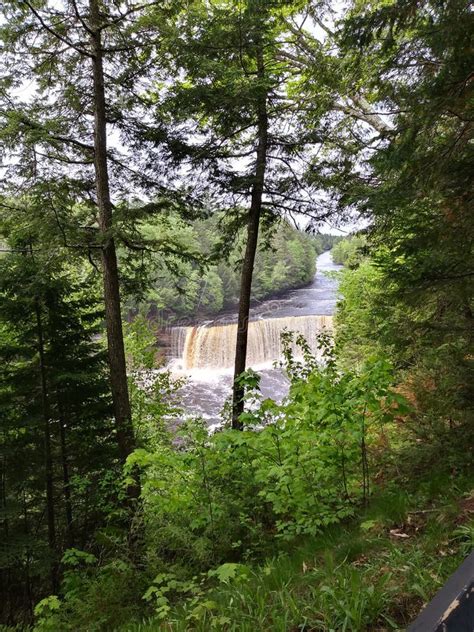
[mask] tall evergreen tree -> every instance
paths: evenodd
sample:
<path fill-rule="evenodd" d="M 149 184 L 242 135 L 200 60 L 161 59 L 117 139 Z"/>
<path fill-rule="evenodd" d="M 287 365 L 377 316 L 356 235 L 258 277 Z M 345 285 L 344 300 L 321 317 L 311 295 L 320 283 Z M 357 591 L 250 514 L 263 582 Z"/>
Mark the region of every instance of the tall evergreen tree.
<path fill-rule="evenodd" d="M 179 175 L 188 181 L 195 195 L 212 202 L 214 209 L 226 209 L 226 220 L 221 224 L 225 235 L 219 251 L 220 256 L 228 249 L 239 230 L 244 229 L 246 237 L 242 261 L 233 394 L 233 427 L 242 428 L 240 416 L 244 406 L 243 387 L 238 378 L 245 369 L 252 276 L 259 233 L 262 226 L 268 231 L 280 215 L 304 214 L 322 220 L 329 213 L 303 177 L 306 154 L 315 151 L 321 139 L 319 133 L 305 127 L 300 105 L 292 96 L 289 87 L 293 79 L 293 69 L 281 52 L 287 47 L 288 31 L 285 27 L 285 18 L 299 8 L 283 0 L 272 2 L 249 0 L 243 3 L 223 2 L 211 6 L 202 2 L 191 3 L 169 31 L 163 46 L 163 57 L 168 60 L 170 76 L 176 78 L 155 91 L 158 116 L 165 123 L 162 134 L 156 137 L 157 142 L 166 141 L 168 151 L 180 166 Z"/>
<path fill-rule="evenodd" d="M 393 130 L 386 135 L 384 143 L 369 153 L 361 141 L 343 173 L 334 171 L 334 183 L 342 194 L 341 203 L 354 206 L 371 221 L 369 236 L 373 255 L 383 276 L 387 302 L 398 306 L 392 323 L 386 328 L 401 365 L 421 372 L 416 383 L 434 386 L 438 401 L 433 403 L 435 416 L 443 409 L 447 417 L 465 416 L 472 408 L 474 280 L 473 260 L 474 228 L 472 211 L 474 155 L 472 140 L 473 107 L 472 102 L 472 37 L 473 15 L 465 3 L 456 0 L 445 2 L 371 4 L 365 8 L 355 5 L 345 24 L 343 42 L 346 47 L 346 63 L 353 76 L 365 77 L 372 87 L 372 102 L 391 124 Z"/>
<path fill-rule="evenodd" d="M 13 1 L 2 6 L 2 53 L 5 66 L 0 93 L 4 160 L 11 163 L 2 182 L 6 195 L 16 196 L 19 190 L 30 193 L 39 188 L 48 208 L 52 190 L 61 186 L 65 197 L 86 203 L 90 210 L 86 231 L 74 246 L 100 255 L 102 271 L 111 385 L 117 429 L 116 434 L 123 462 L 134 446 L 123 344 L 117 251 L 118 230 L 116 206 L 121 198 L 121 217 L 125 215 L 132 199 L 145 189 L 162 193 L 164 180 L 157 171 L 158 160 L 154 160 L 151 146 L 134 146 L 137 130 L 143 128 L 149 103 L 144 95 L 150 66 L 155 62 L 155 44 L 159 15 L 152 24 L 147 17 L 148 9 L 160 10 L 157 2 L 120 3 L 98 0 L 30 1 Z M 123 238 L 121 242 L 137 248 L 132 239 Z M 158 206 L 147 204 L 144 213 L 152 212 Z M 111 135 L 115 140 L 113 147 L 110 142 Z"/>
<path fill-rule="evenodd" d="M 29 228 L 11 236 L 7 243 L 17 251 L 4 255 L 0 261 L 0 338 L 1 378 L 0 396 L 2 411 L 1 436 L 2 490 L 1 494 L 2 544 L 0 551 L 0 582 L 2 586 L 2 613 L 7 621 L 16 621 L 15 609 L 31 614 L 35 599 L 48 592 L 48 575 L 50 591 L 57 591 L 61 554 L 67 546 L 91 547 L 95 530 L 104 519 L 103 510 L 105 498 L 100 488 L 111 474 L 116 477 L 119 470 L 119 452 L 109 440 L 114 431 L 107 379 L 105 353 L 96 339 L 103 316 L 94 284 L 83 274 L 81 279 L 58 252 L 55 257 L 42 249 Z"/>

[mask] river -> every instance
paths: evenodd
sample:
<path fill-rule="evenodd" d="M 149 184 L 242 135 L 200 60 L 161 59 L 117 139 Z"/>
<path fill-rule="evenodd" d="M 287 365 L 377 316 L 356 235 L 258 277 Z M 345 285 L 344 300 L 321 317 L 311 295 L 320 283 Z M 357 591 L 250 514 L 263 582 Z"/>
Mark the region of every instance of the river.
<path fill-rule="evenodd" d="M 281 401 L 288 391 L 288 381 L 280 369 L 274 367 L 274 363 L 281 359 L 280 333 L 285 329 L 302 333 L 316 353 L 316 335 L 324 329 L 330 330 L 337 300 L 337 280 L 327 277 L 325 273 L 338 270 L 342 267 L 333 263 L 331 253 L 327 251 L 318 257 L 316 274 L 311 284 L 303 288 L 289 291 L 276 299 L 263 301 L 252 307 L 250 316 L 247 365 L 255 369 L 261 376 L 260 386 L 263 397 Z M 187 378 L 186 383 L 177 394 L 186 415 L 201 416 L 210 426 L 219 425 L 220 412 L 231 392 L 236 332 L 236 314 L 227 314 L 211 321 L 207 321 L 192 327 L 174 327 L 171 331 L 171 356 L 168 366 L 174 376 Z"/>

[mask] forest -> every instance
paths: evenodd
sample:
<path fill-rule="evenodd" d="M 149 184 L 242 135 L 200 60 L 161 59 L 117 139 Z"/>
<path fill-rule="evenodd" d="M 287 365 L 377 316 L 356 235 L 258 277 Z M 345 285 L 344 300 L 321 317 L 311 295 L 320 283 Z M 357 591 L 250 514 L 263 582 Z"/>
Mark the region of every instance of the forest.
<path fill-rule="evenodd" d="M 384 631 L 406 629 L 474 548 L 474 373 L 473 54 L 474 12 L 465 0 L 380 0 L 340 2 L 305 0 L 12 0 L 0 6 L 0 632 L 308 631 Z M 166 330 L 185 323 L 187 345 L 223 314 L 232 313 L 232 329 L 217 325 L 213 331 L 230 340 L 234 351 L 231 381 L 217 428 L 182 399 L 185 385 L 199 395 L 196 378 L 176 373 L 157 351 Z M 266 373 L 247 363 L 257 333 L 261 349 L 282 348 L 270 371 L 286 380 L 285 396 L 263 395 Z M 333 283 L 338 294 L 335 310 L 319 299 Z M 278 342 L 264 338 L 272 318 L 282 325 Z M 203 399 L 222 386 L 210 370 Z M 312 340 L 284 323 L 309 323 Z M 278 316 L 290 298 L 302 314 Z M 316 256 L 333 257 L 327 274 L 317 267 Z M 304 295 L 326 310 L 305 311 Z M 255 322 L 254 304 L 263 304 L 266 315 Z"/>
<path fill-rule="evenodd" d="M 169 235 L 180 235 L 188 248 L 196 251 L 199 255 L 194 259 L 177 262 L 173 271 L 166 267 L 157 268 L 155 279 L 151 278 L 144 293 L 140 295 L 129 294 L 124 304 L 125 309 L 130 308 L 132 316 L 139 314 L 162 322 L 169 323 L 217 314 L 223 310 L 234 308 L 239 302 L 239 264 L 242 256 L 243 242 L 242 233 L 238 234 L 235 245 L 224 260 L 219 254 L 220 243 L 218 227 L 220 216 L 217 212 L 206 219 L 187 224 L 176 217 L 170 216 L 170 225 L 165 229 Z M 286 290 L 308 284 L 314 278 L 316 256 L 330 248 L 342 238 L 329 234 L 306 234 L 282 220 L 268 236 L 264 237 L 257 248 L 253 270 L 252 289 L 252 299 L 256 301 L 277 295 Z M 157 234 L 151 225 L 144 228 L 156 238 Z"/>

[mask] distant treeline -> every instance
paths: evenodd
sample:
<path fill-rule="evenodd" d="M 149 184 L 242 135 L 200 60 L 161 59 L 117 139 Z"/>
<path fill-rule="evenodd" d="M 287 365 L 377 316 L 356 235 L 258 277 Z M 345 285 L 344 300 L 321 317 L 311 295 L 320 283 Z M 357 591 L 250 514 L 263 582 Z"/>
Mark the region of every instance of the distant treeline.
<path fill-rule="evenodd" d="M 158 316 L 170 321 L 197 315 L 201 316 L 212 315 L 226 309 L 230 309 L 238 305 L 240 273 L 243 239 L 236 237 L 235 244 L 228 256 L 216 254 L 209 264 L 200 265 L 197 261 L 180 261 L 176 263 L 177 269 L 163 268 L 158 271 L 140 305 L 128 303 L 128 308 L 147 315 Z M 316 257 L 333 246 L 341 237 L 324 234 L 313 235 L 302 232 L 283 220 L 271 234 L 262 236 L 256 258 L 252 289 L 252 299 L 261 300 L 289 289 L 306 285 L 313 279 L 316 269 Z M 196 251 L 204 257 L 208 253 L 216 250 L 218 230 L 216 217 L 197 221 L 190 225 L 177 220 L 170 228 L 170 232 L 179 234 L 180 241 L 185 241 L 191 251 Z"/>

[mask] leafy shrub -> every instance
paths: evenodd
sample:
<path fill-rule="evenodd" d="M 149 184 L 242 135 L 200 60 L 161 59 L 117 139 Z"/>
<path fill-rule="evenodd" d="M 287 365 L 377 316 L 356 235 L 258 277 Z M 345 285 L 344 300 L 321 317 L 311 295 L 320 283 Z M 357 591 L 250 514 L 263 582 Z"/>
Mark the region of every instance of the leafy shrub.
<path fill-rule="evenodd" d="M 370 490 L 370 449 L 381 425 L 391 420 L 404 404 L 403 398 L 390 390 L 391 366 L 381 358 L 372 358 L 361 371 L 339 372 L 329 339 L 322 335 L 320 342 L 323 365 L 318 364 L 301 336 L 297 341 L 303 350 L 304 362 L 296 362 L 291 354 L 292 333 L 284 336 L 286 369 L 291 381 L 290 396 L 281 406 L 268 399 L 241 417 L 246 427 L 243 432 L 225 429 L 210 436 L 204 422 L 192 421 L 181 429 L 179 447 L 165 442 L 153 452 L 142 448 L 129 457 L 127 469 L 141 468 L 144 510 L 148 542 L 153 554 L 156 567 L 179 565 L 198 570 L 266 553 L 274 537 L 288 539 L 301 534 L 312 534 L 353 514 L 356 503 L 367 500 Z M 259 385 L 255 373 L 245 376 L 251 392 Z"/>
<path fill-rule="evenodd" d="M 242 376 L 248 402 L 252 404 L 243 415 L 244 431 L 224 429 L 211 435 L 201 419 L 187 422 L 173 441 L 161 423 L 157 432 L 153 430 L 154 418 L 171 409 L 153 405 L 153 390 L 140 397 L 140 383 L 134 382 L 134 416 L 144 446 L 128 457 L 126 485 L 141 471 L 142 505 L 140 515 L 144 528 L 139 567 L 120 555 L 121 546 L 118 538 L 100 564 L 93 555 L 72 549 L 66 553 L 62 562 L 66 569 L 60 594 L 38 604 L 36 629 L 40 632 L 56 629 L 112 630 L 148 608 L 163 622 L 178 604 L 186 602 L 188 624 L 210 620 L 218 627 L 228 625 L 222 618 L 212 616 L 215 607 L 209 594 L 215 584 L 245 586 L 249 569 L 244 563 L 270 555 L 277 539 L 285 541 L 303 535 L 314 535 L 354 514 L 358 504 L 367 500 L 371 491 L 372 449 L 382 427 L 405 407 L 403 398 L 390 390 L 391 368 L 385 359 L 373 357 L 359 370 L 340 371 L 329 337 L 321 334 L 319 342 L 321 360 L 316 361 L 303 337 L 296 336 L 303 360 L 293 358 L 295 335 L 288 331 L 283 335 L 284 366 L 290 381 L 289 397 L 280 405 L 258 397 L 259 376 L 251 370 Z M 369 590 L 343 608 L 345 625 L 357 626 L 375 616 L 381 606 L 376 595 Z M 319 595 L 328 613 L 339 589 L 326 582 L 328 588 Z M 135 349 L 128 344 L 135 359 L 148 345 L 139 332 L 133 332 Z M 341 576 L 340 581 L 353 582 L 358 579 Z"/>
<path fill-rule="evenodd" d="M 145 575 L 140 575 L 129 562 L 117 558 L 101 566 L 95 556 L 75 549 L 65 551 L 62 561 L 65 569 L 61 590 L 61 596 L 52 595 L 39 602 L 35 609 L 36 623 L 34 632 L 46 632 L 86 630 L 90 632 L 118 629 L 121 623 L 139 615 L 140 597 L 145 588 L 147 580 Z"/>

